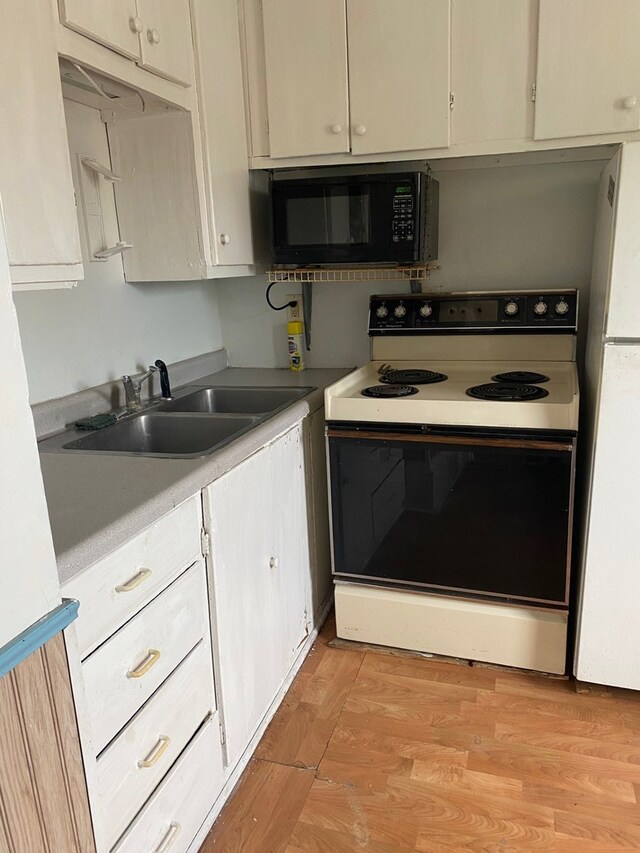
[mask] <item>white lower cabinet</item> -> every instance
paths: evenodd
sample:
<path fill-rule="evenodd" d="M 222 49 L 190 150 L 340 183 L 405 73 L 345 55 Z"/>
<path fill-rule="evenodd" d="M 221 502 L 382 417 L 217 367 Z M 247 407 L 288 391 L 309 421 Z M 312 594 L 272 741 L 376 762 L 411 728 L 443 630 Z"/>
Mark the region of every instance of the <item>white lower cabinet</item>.
<path fill-rule="evenodd" d="M 114 849 L 114 853 L 169 853 L 185 853 L 188 849 L 222 787 L 224 775 L 217 712 L 205 722 L 161 784 Z"/>
<path fill-rule="evenodd" d="M 210 568 L 216 639 L 216 671 L 225 732 L 227 765 L 234 766 L 242 755 L 285 680 L 310 629 L 312 608 L 302 432 L 302 426 L 298 425 L 217 480 L 205 490 L 205 523 L 211 538 Z"/>
<path fill-rule="evenodd" d="M 202 722 L 215 706 L 210 643 L 208 636 L 195 648 L 98 758 L 97 766 L 100 801 L 107 816 L 107 841 L 110 846 L 115 843 L 180 754 Z"/>

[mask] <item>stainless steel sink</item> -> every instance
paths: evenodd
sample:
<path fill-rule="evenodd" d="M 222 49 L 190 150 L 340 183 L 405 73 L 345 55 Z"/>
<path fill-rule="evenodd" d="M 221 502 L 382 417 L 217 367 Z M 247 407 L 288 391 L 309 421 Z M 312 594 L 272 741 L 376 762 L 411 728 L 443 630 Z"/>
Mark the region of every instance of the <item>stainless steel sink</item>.
<path fill-rule="evenodd" d="M 290 388 L 286 387 L 203 387 L 192 391 L 169 402 L 161 404 L 157 410 L 171 412 L 255 414 L 271 414 L 277 410 L 283 408 L 314 390 L 310 387 Z"/>
<path fill-rule="evenodd" d="M 259 421 L 259 417 L 226 415 L 214 417 L 193 416 L 174 414 L 163 414 L 156 411 L 138 415 L 101 430 L 84 435 L 57 447 L 51 446 L 53 439 L 43 443 L 42 450 L 56 449 L 129 455 L 151 455 L 177 457 L 196 457 L 204 455 L 248 430 Z"/>

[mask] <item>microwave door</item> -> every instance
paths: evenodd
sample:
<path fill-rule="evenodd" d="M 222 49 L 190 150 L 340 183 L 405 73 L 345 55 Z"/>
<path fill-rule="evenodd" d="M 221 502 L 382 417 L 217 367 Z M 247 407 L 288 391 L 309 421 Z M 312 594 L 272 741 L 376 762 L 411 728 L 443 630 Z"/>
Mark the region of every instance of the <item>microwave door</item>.
<path fill-rule="evenodd" d="M 343 184 L 318 187 L 280 187 L 273 197 L 274 217 L 274 239 L 275 259 L 277 263 L 322 264 L 360 262 L 371 260 L 371 210 L 370 193 L 366 185 L 354 185 Z"/>

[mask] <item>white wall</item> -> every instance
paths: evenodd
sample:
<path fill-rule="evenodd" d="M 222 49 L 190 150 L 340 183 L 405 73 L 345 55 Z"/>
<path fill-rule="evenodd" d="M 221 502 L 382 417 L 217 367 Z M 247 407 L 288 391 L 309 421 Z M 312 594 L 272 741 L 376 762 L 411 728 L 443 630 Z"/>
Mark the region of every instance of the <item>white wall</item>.
<path fill-rule="evenodd" d="M 590 277 L 598 179 L 604 161 L 580 162 L 449 170 L 433 171 L 440 182 L 440 270 L 433 273 L 426 289 L 449 290 L 580 288 L 585 310 Z M 368 361 L 369 345 L 366 327 L 368 296 L 373 293 L 408 292 L 407 283 L 323 284 L 313 286 L 312 350 L 308 355 L 308 366 L 350 366 Z M 233 366 L 287 366 L 285 312 L 273 312 L 266 306 L 264 277 L 219 281 L 218 294 L 225 343 Z M 275 285 L 270 296 L 277 305 L 286 301 L 287 294 L 297 292 L 293 285 Z"/>
<path fill-rule="evenodd" d="M 216 286 L 214 282 L 189 282 L 135 285 L 124 282 L 121 257 L 116 256 L 105 262 L 87 262 L 89 254 L 84 233 L 81 227 L 86 278 L 73 290 L 15 293 L 14 300 L 17 310 L 28 377 L 31 403 L 65 395 L 142 369 L 159 357 L 168 363 L 221 348 L 222 340 Z M 77 178 L 76 152 L 109 163 L 109 156 L 105 130 L 97 112 L 76 103 L 66 102 L 66 112 L 75 182 Z M 101 181 L 101 196 L 105 221 L 105 236 L 110 245 L 118 239 L 115 205 L 110 185 Z"/>

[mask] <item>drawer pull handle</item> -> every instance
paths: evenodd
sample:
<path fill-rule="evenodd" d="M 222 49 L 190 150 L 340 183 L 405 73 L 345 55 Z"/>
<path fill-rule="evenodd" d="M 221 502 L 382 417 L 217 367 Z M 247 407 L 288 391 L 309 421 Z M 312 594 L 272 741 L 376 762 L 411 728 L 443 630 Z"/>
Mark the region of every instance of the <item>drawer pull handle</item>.
<path fill-rule="evenodd" d="M 142 569 L 130 579 L 126 582 L 115 586 L 115 592 L 119 593 L 132 591 L 134 589 L 144 582 L 152 573 L 150 569 Z"/>
<path fill-rule="evenodd" d="M 181 830 L 181 824 L 172 821 L 167 832 L 163 838 L 159 846 L 155 849 L 154 853 L 166 853 L 174 842 Z"/>
<path fill-rule="evenodd" d="M 153 749 L 145 759 L 138 761 L 138 768 L 149 768 L 155 765 L 167 749 L 170 743 L 170 737 L 162 735 L 157 742 Z"/>
<path fill-rule="evenodd" d="M 149 649 L 148 654 L 139 666 L 136 668 L 127 672 L 127 678 L 140 678 L 158 661 L 161 655 L 160 651 L 156 649 Z"/>

